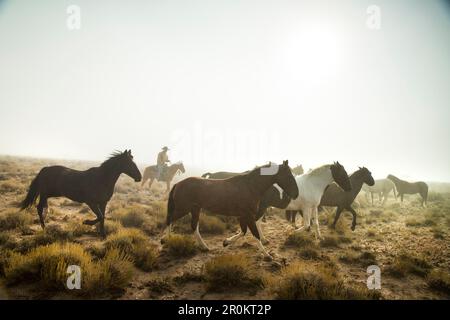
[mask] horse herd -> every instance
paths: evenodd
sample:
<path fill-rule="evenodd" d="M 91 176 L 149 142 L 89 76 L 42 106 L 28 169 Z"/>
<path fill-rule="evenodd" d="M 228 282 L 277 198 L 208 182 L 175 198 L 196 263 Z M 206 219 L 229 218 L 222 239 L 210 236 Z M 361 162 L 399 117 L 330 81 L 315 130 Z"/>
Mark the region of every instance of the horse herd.
<path fill-rule="evenodd" d="M 333 227 L 344 210 L 350 211 L 353 216 L 351 230 L 356 228 L 356 213 L 351 205 L 362 188 L 371 195 L 373 204 L 373 194 L 378 194 L 384 203 L 392 190 L 403 200 L 403 195 L 419 193 L 422 198 L 422 205 L 427 204 L 428 186 L 423 182 L 409 183 L 389 174 L 388 179 L 374 180 L 370 171 L 364 166 L 349 176 L 344 167 L 338 162 L 321 166 L 304 174 L 301 166 L 291 169 L 287 160 L 280 164 L 271 163 L 241 173 L 223 172 L 207 173 L 200 177 L 189 177 L 173 185 L 168 198 L 166 224 L 166 235 L 170 234 L 172 224 L 183 216 L 191 214 L 191 226 L 202 249 L 209 250 L 199 231 L 199 222 L 201 209 L 215 214 L 238 217 L 240 225 L 240 232 L 224 240 L 223 245 L 227 246 L 245 235 L 248 228 L 256 240 L 258 247 L 265 255 L 270 257 L 264 246 L 267 242 L 262 232 L 260 224 L 268 207 L 274 207 L 286 210 L 286 218 L 293 223 L 296 232 L 311 229 L 311 223 L 314 227 L 316 237 L 321 238 L 317 212 L 323 206 L 337 207 Z M 106 206 L 113 194 L 115 185 L 122 172 L 142 184 L 148 179 L 154 180 L 152 167 L 145 168 L 144 179 L 134 161 L 130 149 L 123 152 L 116 152 L 99 166 L 84 171 L 80 171 L 61 166 L 43 167 L 30 184 L 26 197 L 20 204 L 21 210 L 31 207 L 37 202 L 37 211 L 42 228 L 45 228 L 45 219 L 48 209 L 47 199 L 53 197 L 66 197 L 73 201 L 87 204 L 96 216 L 95 220 L 85 220 L 83 224 L 92 225 L 99 224 L 99 231 L 102 237 L 106 237 L 104 223 Z M 178 171 L 185 172 L 183 164 L 177 162 L 177 168 L 169 172 L 168 176 L 173 177 Z M 303 227 L 296 228 L 295 219 L 297 212 L 303 216 Z M 169 191 L 170 181 L 167 185 Z"/>

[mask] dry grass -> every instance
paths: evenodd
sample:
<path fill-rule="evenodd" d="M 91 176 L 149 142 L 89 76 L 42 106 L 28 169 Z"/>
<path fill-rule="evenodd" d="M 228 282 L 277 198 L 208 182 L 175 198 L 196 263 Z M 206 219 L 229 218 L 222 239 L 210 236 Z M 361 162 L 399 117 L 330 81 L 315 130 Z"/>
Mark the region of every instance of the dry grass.
<path fill-rule="evenodd" d="M 433 270 L 428 274 L 426 279 L 428 286 L 432 289 L 436 291 L 442 292 L 448 295 L 450 295 L 450 274 L 444 270 L 436 269 L 434 270 Z"/>
<path fill-rule="evenodd" d="M 263 287 L 263 277 L 253 268 L 253 264 L 247 256 L 242 254 L 226 254 L 213 258 L 204 265 L 204 279 L 208 291 L 220 291 L 240 289 L 254 291 Z"/>
<path fill-rule="evenodd" d="M 74 294 L 89 295 L 108 292 L 109 290 L 122 289 L 127 285 L 132 276 L 133 272 L 132 265 L 128 256 L 116 250 L 112 250 L 108 251 L 104 259 L 95 262 L 90 254 L 86 252 L 82 246 L 77 244 L 63 243 L 57 243 L 46 246 L 41 246 L 25 254 L 11 253 L 4 268 L 4 273 L 7 284 L 10 285 L 21 283 L 35 283 L 41 288 L 51 291 L 60 291 L 65 290 Z M 76 265 L 80 267 L 82 275 L 82 284 L 80 290 L 67 290 L 66 283 L 68 277 L 67 268 L 70 265 Z"/>
<path fill-rule="evenodd" d="M 175 234 L 171 234 L 170 236 L 165 239 L 164 245 L 164 249 L 170 256 L 175 257 L 188 257 L 193 255 L 197 253 L 198 248 L 194 240 L 191 236 Z"/>
<path fill-rule="evenodd" d="M 132 228 L 120 228 L 117 232 L 110 235 L 105 242 L 105 248 L 108 250 L 113 249 L 117 249 L 131 257 L 136 266 L 145 271 L 151 270 L 155 267 L 158 254 L 157 249 L 154 245 L 150 244 L 147 237 L 141 230 Z"/>
<path fill-rule="evenodd" d="M 425 259 L 419 256 L 404 252 L 397 256 L 391 265 L 387 267 L 387 272 L 393 276 L 399 278 L 405 277 L 408 274 L 413 274 L 421 277 L 425 277 L 430 271 L 432 267 Z"/>
<path fill-rule="evenodd" d="M 269 278 L 267 281 L 267 287 L 276 299 L 287 300 L 302 300 L 306 299 L 333 300 L 350 299 L 354 300 L 369 299 L 379 299 L 381 294 L 377 291 L 370 291 L 365 288 L 361 288 L 348 285 L 341 279 L 336 274 L 333 270 L 325 266 L 313 266 L 298 262 L 283 268 L 279 276 Z"/>
<path fill-rule="evenodd" d="M 29 225 L 33 222 L 33 219 L 29 213 L 25 212 L 20 212 L 17 210 L 12 209 L 8 209 L 0 213 L 0 231 L 2 231 L 14 229 L 28 226 Z"/>

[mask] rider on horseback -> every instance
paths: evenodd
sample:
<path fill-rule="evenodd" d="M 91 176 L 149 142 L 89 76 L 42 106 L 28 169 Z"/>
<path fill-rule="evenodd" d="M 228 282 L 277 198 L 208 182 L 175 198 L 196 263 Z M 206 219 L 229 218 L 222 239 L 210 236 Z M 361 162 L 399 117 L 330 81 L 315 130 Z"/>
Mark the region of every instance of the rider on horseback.
<path fill-rule="evenodd" d="M 170 149 L 166 146 L 165 145 L 162 149 L 162 151 L 158 153 L 157 160 L 157 180 L 161 181 L 161 176 L 162 178 L 164 173 L 165 173 L 168 166 L 167 165 L 170 161 L 168 157 L 167 152 Z"/>

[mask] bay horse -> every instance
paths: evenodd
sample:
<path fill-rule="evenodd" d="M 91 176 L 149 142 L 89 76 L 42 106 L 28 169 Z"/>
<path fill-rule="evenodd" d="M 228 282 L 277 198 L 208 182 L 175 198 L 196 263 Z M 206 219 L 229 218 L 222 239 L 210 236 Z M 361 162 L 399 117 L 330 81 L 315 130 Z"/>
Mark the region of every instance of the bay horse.
<path fill-rule="evenodd" d="M 123 173 L 131 177 L 138 183 L 141 179 L 141 173 L 134 162 L 130 149 L 123 152 L 114 152 L 109 159 L 105 161 L 98 167 L 94 167 L 84 171 L 80 171 L 61 166 L 51 166 L 42 168 L 31 183 L 25 199 L 21 202 L 19 206 L 21 210 L 31 207 L 39 196 L 39 202 L 37 206 L 37 211 L 42 228 L 45 228 L 45 219 L 48 207 L 47 199 L 54 197 L 66 197 L 73 201 L 87 204 L 96 216 L 96 220 L 85 220 L 83 223 L 87 225 L 94 225 L 100 222 L 100 233 L 102 237 L 106 236 L 104 226 L 105 211 L 107 203 L 113 195 L 115 184 L 121 174 Z"/>
<path fill-rule="evenodd" d="M 417 182 L 408 182 L 400 179 L 393 175 L 390 174 L 386 177 L 394 183 L 397 190 L 398 195 L 403 203 L 403 198 L 404 194 L 414 194 L 419 193 L 422 199 L 421 203 L 422 207 L 427 204 L 428 190 L 428 186 L 425 182 L 421 181 Z"/>
<path fill-rule="evenodd" d="M 147 181 L 148 180 L 150 179 L 149 186 L 150 189 L 152 184 L 155 179 L 159 181 L 166 182 L 166 193 L 169 192 L 170 188 L 170 184 L 174 177 L 177 173 L 185 173 L 185 168 L 182 162 L 178 162 L 168 166 L 167 171 L 162 179 L 158 179 L 156 178 L 158 174 L 157 166 L 155 165 L 146 167 L 144 171 L 141 187 L 143 187 Z"/>
<path fill-rule="evenodd" d="M 355 211 L 351 206 L 354 200 L 359 193 L 364 183 L 370 186 L 373 186 L 375 182 L 369 170 L 364 167 L 361 168 L 350 175 L 349 179 L 353 189 L 349 191 L 345 191 L 335 183 L 330 184 L 325 190 L 320 202 L 319 207 L 325 206 L 332 207 L 337 207 L 334 220 L 331 226 L 334 229 L 341 214 L 345 209 L 351 212 L 353 217 L 352 221 L 351 230 L 354 231 L 356 226 L 356 217 L 357 215 Z M 287 210 L 286 215 L 287 219 L 295 225 L 295 219 L 296 211 L 288 212 Z M 302 211 L 298 212 L 303 216 Z"/>
<path fill-rule="evenodd" d="M 271 164 L 255 168 L 247 173 L 225 179 L 207 179 L 196 177 L 189 177 L 175 184 L 170 191 L 167 210 L 166 227 L 167 236 L 170 235 L 171 226 L 174 222 L 187 214 L 191 213 L 191 227 L 194 232 L 198 242 L 203 249 L 208 250 L 208 247 L 199 233 L 199 226 L 200 210 L 204 209 L 212 213 L 228 216 L 239 216 L 241 231 L 237 234 L 223 241 L 223 245 L 227 246 L 246 234 L 247 227 L 256 239 L 258 247 L 266 256 L 270 257 L 260 240 L 260 234 L 255 222 L 259 203 L 263 195 L 273 184 L 277 184 L 292 198 L 296 198 L 298 194 L 298 189 L 287 160 L 280 165 Z"/>
<path fill-rule="evenodd" d="M 297 232 L 305 229 L 309 232 L 310 228 L 311 217 L 315 219 L 313 221 L 316 229 L 316 237 L 321 238 L 320 230 L 318 220 L 318 207 L 326 187 L 334 181 L 343 189 L 346 191 L 350 191 L 352 186 L 345 168 L 338 162 L 331 163 L 314 169 L 307 173 L 295 178 L 299 191 L 299 195 L 297 199 L 291 201 L 286 210 L 302 211 L 304 216 L 304 226 L 294 230 Z"/>
<path fill-rule="evenodd" d="M 383 206 L 386 202 L 388 198 L 390 192 L 393 191 L 395 199 L 397 199 L 396 189 L 395 188 L 395 184 L 390 180 L 386 178 L 387 179 L 379 179 L 375 180 L 375 184 L 373 186 L 369 186 L 365 183 L 362 188 L 366 193 L 366 200 L 369 194 L 370 194 L 371 198 L 371 203 L 373 207 L 374 204 L 373 202 L 374 198 L 374 194 L 378 194 L 379 200 L 382 201 Z"/>

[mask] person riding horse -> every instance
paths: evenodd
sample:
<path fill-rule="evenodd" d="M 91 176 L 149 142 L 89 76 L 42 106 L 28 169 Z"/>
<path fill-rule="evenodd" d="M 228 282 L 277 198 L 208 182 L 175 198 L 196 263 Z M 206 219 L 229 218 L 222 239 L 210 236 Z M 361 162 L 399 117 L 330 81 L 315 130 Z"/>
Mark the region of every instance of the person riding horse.
<path fill-rule="evenodd" d="M 165 173 L 168 166 L 167 167 L 167 163 L 170 163 L 170 161 L 168 157 L 167 152 L 170 149 L 166 146 L 165 145 L 162 149 L 162 151 L 158 153 L 157 160 L 157 171 L 158 169 L 157 178 L 159 180 L 161 180 L 161 178 L 164 174 Z"/>

